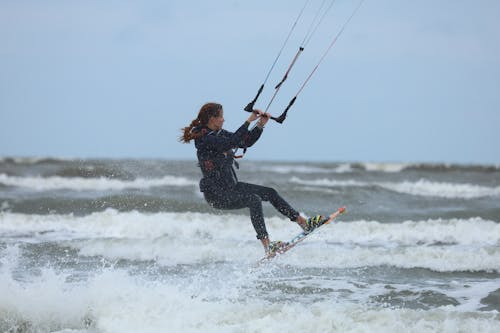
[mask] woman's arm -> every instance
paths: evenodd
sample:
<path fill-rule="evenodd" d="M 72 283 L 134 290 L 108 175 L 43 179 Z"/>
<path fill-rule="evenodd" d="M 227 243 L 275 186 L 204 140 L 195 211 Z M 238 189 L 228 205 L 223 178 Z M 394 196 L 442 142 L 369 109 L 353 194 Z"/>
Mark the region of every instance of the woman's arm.
<path fill-rule="evenodd" d="M 230 149 L 236 148 L 240 146 L 240 143 L 244 141 L 248 133 L 249 133 L 248 128 L 251 122 L 252 122 L 258 118 L 260 114 L 252 113 L 244 124 L 241 125 L 236 132 L 232 133 L 224 130 L 224 135 L 214 135 L 210 134 L 205 136 L 203 139 L 204 143 L 213 150 L 224 152 Z"/>
<path fill-rule="evenodd" d="M 270 118 L 270 114 L 268 113 L 263 113 L 262 111 L 258 110 L 259 114 L 259 120 L 256 126 L 250 131 L 248 133 L 238 147 L 243 148 L 247 148 L 252 146 L 260 137 L 263 131 L 263 128 Z"/>
<path fill-rule="evenodd" d="M 224 131 L 223 135 L 209 134 L 204 136 L 203 139 L 204 143 L 212 150 L 224 152 L 230 149 L 237 148 L 239 144 L 244 138 L 248 131 L 249 124 L 247 121 L 239 127 L 237 131 L 233 133 L 226 131 Z"/>

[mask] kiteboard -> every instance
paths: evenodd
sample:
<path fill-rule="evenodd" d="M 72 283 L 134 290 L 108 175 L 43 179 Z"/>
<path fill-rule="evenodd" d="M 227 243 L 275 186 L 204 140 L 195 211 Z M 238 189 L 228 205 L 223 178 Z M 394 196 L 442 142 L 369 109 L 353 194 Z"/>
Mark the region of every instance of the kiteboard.
<path fill-rule="evenodd" d="M 340 207 L 340 208 L 328 216 L 323 219 L 316 228 L 309 232 L 304 231 L 299 234 L 293 238 L 289 242 L 285 242 L 282 247 L 275 251 L 267 253 L 266 256 L 261 259 L 260 262 L 265 262 L 263 261 L 269 260 L 279 255 L 281 255 L 288 251 L 304 240 L 320 228 L 325 225 L 326 225 L 335 220 L 336 216 L 337 217 L 346 211 L 346 207 Z"/>

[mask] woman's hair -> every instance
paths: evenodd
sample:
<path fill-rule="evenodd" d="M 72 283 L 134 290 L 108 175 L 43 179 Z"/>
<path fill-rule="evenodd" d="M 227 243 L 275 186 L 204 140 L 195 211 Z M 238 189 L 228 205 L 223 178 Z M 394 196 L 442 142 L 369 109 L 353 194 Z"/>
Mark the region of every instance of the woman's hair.
<path fill-rule="evenodd" d="M 211 117 L 219 117 L 222 110 L 222 105 L 217 103 L 205 103 L 200 109 L 197 118 L 192 121 L 190 125 L 181 129 L 182 133 L 179 139 L 179 141 L 184 143 L 188 143 L 192 140 L 201 137 L 203 134 L 199 131 L 192 131 L 196 127 L 203 126 L 207 126 L 207 125 Z"/>

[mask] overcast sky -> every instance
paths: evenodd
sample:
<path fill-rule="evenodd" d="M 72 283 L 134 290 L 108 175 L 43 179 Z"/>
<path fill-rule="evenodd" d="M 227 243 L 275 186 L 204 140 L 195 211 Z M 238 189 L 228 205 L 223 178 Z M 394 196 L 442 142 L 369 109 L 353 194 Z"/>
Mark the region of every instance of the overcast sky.
<path fill-rule="evenodd" d="M 201 1 L 0 0 L 0 156 L 24 156 L 195 159 L 194 146 L 177 143 L 179 129 L 191 122 L 204 102 L 215 101 L 224 105 L 227 130 L 235 130 L 249 115 L 241 109 L 255 96 L 305 0 Z M 292 107 L 284 124 L 269 123 L 261 139 L 246 155 L 246 159 L 397 162 L 427 162 L 500 164 L 500 2 L 493 0 L 366 0 Z M 357 4 L 357 0 L 337 0 L 303 53 L 270 109 L 275 116 L 281 113 Z M 300 44 L 321 0 L 311 0 L 269 80 L 256 107 L 264 108 Z"/>

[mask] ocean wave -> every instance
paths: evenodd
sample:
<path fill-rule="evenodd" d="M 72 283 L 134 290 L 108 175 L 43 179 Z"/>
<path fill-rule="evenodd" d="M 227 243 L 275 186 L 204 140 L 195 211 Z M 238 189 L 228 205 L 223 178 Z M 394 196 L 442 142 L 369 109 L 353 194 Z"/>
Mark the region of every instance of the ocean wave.
<path fill-rule="evenodd" d="M 304 262 L 302 253 L 295 251 L 282 258 L 282 262 L 300 267 L 332 267 L 337 269 L 375 267 L 394 267 L 402 269 L 425 269 L 440 273 L 451 272 L 500 272 L 500 252 L 498 245 L 481 247 L 475 246 L 442 245 L 438 246 L 418 246 L 400 247 L 372 246 L 368 247 L 360 246 L 349 247 L 337 245 L 323 245 L 308 243 L 303 251 L 307 251 L 308 261 Z"/>
<path fill-rule="evenodd" d="M 461 171 L 478 172 L 496 172 L 500 171 L 500 164 L 487 164 L 483 165 L 479 164 L 455 164 L 433 163 L 416 163 L 412 164 L 408 164 L 406 167 L 407 170 L 438 172 Z"/>
<path fill-rule="evenodd" d="M 80 216 L 86 215 L 95 212 L 101 212 L 106 209 L 115 209 L 119 211 L 138 211 L 146 213 L 170 211 L 168 212 L 198 211 L 203 212 L 210 208 L 204 200 L 195 199 L 190 201 L 177 199 L 175 196 L 179 191 L 173 191 L 161 188 L 163 194 L 159 196 L 142 191 L 139 193 L 129 194 L 128 191 L 120 192 L 112 192 L 105 195 L 101 193 L 96 197 L 94 192 L 88 196 L 84 193 L 75 198 L 74 196 L 66 197 L 67 193 L 61 193 L 56 196 L 52 193 L 42 192 L 48 196 L 38 196 L 34 198 L 29 198 L 21 200 L 10 200 L 0 201 L 0 211 L 6 211 L 18 213 L 47 215 L 45 214 L 74 214 Z M 199 195 L 201 199 L 201 195 L 195 187 L 183 188 L 183 193 Z M 177 192 L 172 196 L 171 192 Z"/>
<path fill-rule="evenodd" d="M 500 165 L 491 165 L 469 164 L 438 163 L 387 163 L 361 162 L 357 164 L 366 171 L 373 171 L 393 173 L 409 170 L 417 171 L 438 172 L 460 171 L 481 172 L 498 172 L 500 169 Z"/>
<path fill-rule="evenodd" d="M 427 246 L 438 245 L 473 245 L 478 244 L 490 246 L 500 245 L 500 223 L 494 222 L 477 217 L 466 219 L 431 219 L 423 221 L 405 221 L 398 223 L 383 223 L 375 221 L 357 221 L 346 223 L 340 223 L 336 225 L 338 232 L 334 237 L 334 241 L 348 244 L 365 245 L 396 246 L 412 246 L 423 245 Z"/>
<path fill-rule="evenodd" d="M 262 164 L 249 161 L 248 163 L 257 165 L 253 170 L 266 170 L 270 172 L 281 173 L 287 173 L 291 172 L 302 173 L 343 173 L 356 171 L 360 171 L 391 173 L 396 173 L 408 170 L 438 172 L 442 171 L 446 172 L 455 170 L 460 171 L 495 172 L 500 171 L 500 164 L 467 164 L 445 163 L 432 163 L 378 162 L 345 162 L 327 163 L 313 162 L 309 163 L 291 162 L 284 163 L 274 162 L 265 162 L 266 166 L 262 166 Z M 118 159 L 114 160 L 108 159 L 90 159 L 74 158 L 52 157 L 0 157 L 0 163 L 31 166 L 32 165 L 41 165 L 45 164 L 56 165 L 87 164 L 115 162 L 119 164 L 131 160 L 123 159 Z M 158 162 L 171 162 L 171 160 L 154 160 Z"/>
<path fill-rule="evenodd" d="M 400 193 L 420 196 L 450 198 L 459 198 L 470 199 L 500 195 L 500 186 L 494 187 L 490 187 L 464 183 L 455 183 L 435 182 L 424 179 L 419 180 L 415 182 L 406 181 L 400 182 L 365 182 L 353 180 L 346 180 L 320 179 L 306 180 L 296 177 L 291 177 L 290 182 L 308 186 L 329 187 L 368 187 L 377 186 L 392 191 Z"/>
<path fill-rule="evenodd" d="M 409 164 L 397 163 L 338 163 L 334 164 L 282 164 L 260 165 L 252 170 L 270 172 L 282 174 L 296 173 L 301 174 L 326 174 L 331 173 L 338 174 L 349 173 L 358 171 L 379 172 L 394 173 L 403 171 Z"/>
<path fill-rule="evenodd" d="M 314 174 L 337 173 L 346 173 L 352 171 L 351 164 L 345 163 L 347 164 L 342 164 L 331 166 L 303 165 L 286 164 L 280 165 L 273 164 L 271 165 L 261 165 L 256 168 L 249 169 L 252 171 L 261 172 L 263 171 L 281 174 L 297 173 L 304 174 Z"/>
<path fill-rule="evenodd" d="M 359 164 L 365 171 L 376 172 L 397 173 L 402 171 L 408 168 L 412 164 L 402 163 L 371 163 L 365 162 L 367 163 L 359 163 Z"/>
<path fill-rule="evenodd" d="M 350 163 L 334 163 L 330 164 L 326 163 L 298 164 L 278 164 L 260 165 L 254 168 L 255 171 L 263 171 L 284 174 L 294 173 L 303 174 L 320 174 L 335 173 L 339 174 L 363 171 L 369 172 L 392 173 L 398 173 L 409 170 L 427 172 L 442 172 L 459 171 L 482 172 L 498 172 L 500 169 L 500 165 L 472 165 L 450 164 L 413 163 L 364 162 L 354 162 Z"/>
<path fill-rule="evenodd" d="M 75 158 L 49 157 L 0 157 L 0 163 L 12 164 L 21 165 L 28 165 L 49 164 L 63 164 L 65 163 L 80 160 Z"/>
<path fill-rule="evenodd" d="M 99 255 L 115 259 L 144 260 L 155 260 L 168 265 L 222 260 L 239 262 L 258 259 L 263 252 L 260 243 L 254 239 L 254 232 L 248 216 L 230 215 L 215 215 L 204 213 L 165 213 L 147 214 L 136 212 L 121 213 L 114 210 L 102 212 L 80 217 L 69 215 L 30 215 L 10 213 L 0 213 L 0 234 L 5 238 L 38 242 L 55 241 L 62 242 L 79 250 L 82 255 L 92 256 Z M 408 221 L 387 224 L 374 221 L 357 221 L 332 225 L 314 235 L 302 245 L 303 249 L 296 248 L 284 257 L 287 262 L 302 266 L 307 265 L 343 268 L 386 265 L 407 268 L 425 268 L 437 271 L 500 271 L 500 223 L 477 218 L 444 220 Z M 274 239 L 290 240 L 300 230 L 296 225 L 276 216 L 266 220 L 269 232 Z M 303 261 L 303 251 L 307 251 L 308 261 Z"/>
<path fill-rule="evenodd" d="M 27 326 L 27 331 L 62 332 L 209 332 L 358 332 L 362 331 L 379 332 L 434 332 L 439 331 L 496 332 L 498 328 L 498 314 L 476 311 L 461 311 L 451 306 L 434 308 L 430 311 L 375 306 L 360 302 L 346 302 L 334 298 L 306 304 L 294 301 L 280 302 L 269 302 L 259 297 L 237 297 L 246 283 L 252 285 L 254 275 L 241 276 L 234 282 L 234 274 L 221 285 L 210 276 L 199 275 L 188 278 L 192 284 L 188 287 L 181 282 L 161 279 L 154 281 L 118 269 L 99 272 L 83 283 L 67 283 L 73 279 L 69 275 L 44 268 L 39 276 L 28 282 L 20 282 L 4 272 L 0 276 L 1 308 L 0 328 L 7 333 Z M 366 289 L 360 289 L 357 294 L 366 293 Z"/>
<path fill-rule="evenodd" d="M 134 178 L 133 174 L 130 173 L 115 167 L 108 166 L 96 164 L 81 164 L 83 165 L 66 166 L 59 170 L 53 175 L 49 176 L 58 176 L 66 178 L 107 178 L 127 180 L 133 180 Z"/>
<path fill-rule="evenodd" d="M 327 178 L 307 180 L 297 177 L 291 177 L 290 182 L 302 185 L 314 186 L 335 187 L 359 187 L 372 186 L 373 184 L 366 182 L 362 182 L 354 180 L 339 180 L 327 179 Z"/>
<path fill-rule="evenodd" d="M 388 183 L 381 183 L 382 187 L 392 190 L 396 192 L 422 196 L 428 196 L 450 198 L 462 198 L 469 199 L 493 196 L 497 196 L 500 195 L 500 186 L 494 187 L 480 186 L 480 185 L 461 183 L 454 183 L 434 182 L 423 179 L 416 182 Z"/>
<path fill-rule="evenodd" d="M 189 212 L 144 213 L 136 211 L 122 212 L 112 209 L 83 216 L 76 216 L 69 214 L 38 215 L 6 212 L 0 212 L 0 233 L 51 233 L 56 234 L 60 231 L 65 235 L 74 235 L 67 239 L 80 238 L 118 238 L 153 239 L 165 234 L 181 237 L 191 237 L 195 240 L 222 238 L 236 239 L 243 241 L 247 239 L 245 233 L 253 233 L 249 217 L 245 215 L 199 213 Z M 369 246 L 376 245 L 393 247 L 394 246 L 471 245 L 491 246 L 500 245 L 500 223 L 476 217 L 467 219 L 432 219 L 420 221 L 402 221 L 398 223 L 388 223 L 361 220 L 334 224 L 338 234 L 323 240 L 338 242 L 344 244 Z M 267 226 L 277 232 L 299 231 L 297 225 L 276 216 L 266 219 Z M 286 239 L 286 234 L 277 234 Z"/>
<path fill-rule="evenodd" d="M 186 178 L 167 175 L 161 178 L 154 178 L 150 179 L 144 178 L 137 178 L 133 180 L 128 180 L 112 179 L 103 177 L 97 178 L 89 178 L 77 177 L 69 178 L 57 176 L 43 177 L 29 177 L 9 176 L 5 174 L 0 174 L 0 184 L 17 187 L 28 188 L 34 190 L 41 191 L 67 189 L 78 191 L 120 190 L 127 189 L 142 189 L 165 186 L 193 186 L 198 184 L 198 182 Z"/>

